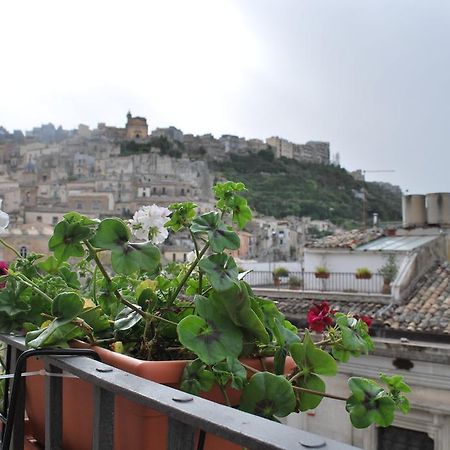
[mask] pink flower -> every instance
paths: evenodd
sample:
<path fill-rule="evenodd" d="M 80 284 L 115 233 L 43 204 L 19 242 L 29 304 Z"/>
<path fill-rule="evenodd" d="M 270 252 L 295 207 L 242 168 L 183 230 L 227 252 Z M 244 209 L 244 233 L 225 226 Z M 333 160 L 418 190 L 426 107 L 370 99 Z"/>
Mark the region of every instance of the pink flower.
<path fill-rule="evenodd" d="M 8 264 L 4 261 L 0 261 L 0 276 L 9 274 L 8 273 Z M 0 283 L 0 288 L 4 288 L 6 283 L 2 282 L 4 283 Z"/>
<path fill-rule="evenodd" d="M 307 314 L 307 321 L 309 329 L 314 331 L 321 332 L 328 326 L 333 325 L 333 320 L 331 316 L 334 314 L 334 311 L 330 309 L 330 307 L 327 301 L 324 301 L 320 304 L 314 304 L 310 309 Z"/>

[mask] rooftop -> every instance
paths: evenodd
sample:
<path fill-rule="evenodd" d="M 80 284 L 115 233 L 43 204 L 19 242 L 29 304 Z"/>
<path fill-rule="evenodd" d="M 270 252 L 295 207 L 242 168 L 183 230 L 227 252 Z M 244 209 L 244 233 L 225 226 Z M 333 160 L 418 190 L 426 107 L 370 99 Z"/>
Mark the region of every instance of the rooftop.
<path fill-rule="evenodd" d="M 385 236 L 362 245 L 355 249 L 358 251 L 410 251 L 415 249 L 438 238 L 437 236 Z"/>
<path fill-rule="evenodd" d="M 382 295 L 378 300 L 375 295 L 367 299 L 362 299 L 360 295 L 354 295 L 348 294 L 346 299 L 341 298 L 333 300 L 333 294 L 324 293 L 320 295 L 321 300 L 311 294 L 311 298 L 307 298 L 308 294 L 304 293 L 305 299 L 298 295 L 294 298 L 283 298 L 283 293 L 279 290 L 278 306 L 288 319 L 300 324 L 306 324 L 306 314 L 312 305 L 323 300 L 328 300 L 333 310 L 360 315 L 369 315 L 373 320 L 373 326 L 381 330 L 390 330 L 408 332 L 424 336 L 450 336 L 450 263 L 440 263 L 431 268 L 418 282 L 411 295 L 404 302 L 387 304 Z"/>
<path fill-rule="evenodd" d="M 354 249 L 359 246 L 370 242 L 383 236 L 383 231 L 378 228 L 371 228 L 373 229 L 361 230 L 354 229 L 356 230 L 347 231 L 325 237 L 317 240 L 307 245 L 308 248 L 320 248 L 324 249 L 329 248 L 335 248 Z"/>

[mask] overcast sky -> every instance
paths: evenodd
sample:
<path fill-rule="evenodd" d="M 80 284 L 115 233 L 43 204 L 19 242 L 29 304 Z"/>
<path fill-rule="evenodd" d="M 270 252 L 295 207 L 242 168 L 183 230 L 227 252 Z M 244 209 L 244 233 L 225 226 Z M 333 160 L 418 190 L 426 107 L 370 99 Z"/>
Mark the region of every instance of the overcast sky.
<path fill-rule="evenodd" d="M 332 154 L 339 151 L 342 165 L 350 170 L 396 170 L 392 173 L 367 173 L 367 179 L 389 181 L 412 193 L 450 191 L 448 171 L 450 167 L 450 0 L 155 0 L 10 1 L 0 2 L 0 43 L 0 124 L 9 129 L 27 129 L 49 122 L 71 129 L 82 123 L 94 127 L 100 122 L 124 127 L 126 111 L 148 118 L 150 129 L 173 125 L 188 133 L 234 134 L 263 139 L 275 134 L 301 144 L 309 140 L 330 141 Z"/>

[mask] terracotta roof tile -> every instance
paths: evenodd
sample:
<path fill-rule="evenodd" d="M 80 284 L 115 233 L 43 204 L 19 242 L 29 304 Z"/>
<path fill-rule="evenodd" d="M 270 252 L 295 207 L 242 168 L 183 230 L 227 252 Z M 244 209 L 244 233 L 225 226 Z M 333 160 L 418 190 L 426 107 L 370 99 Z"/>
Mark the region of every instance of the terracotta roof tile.
<path fill-rule="evenodd" d="M 310 248 L 348 248 L 352 249 L 376 239 L 382 236 L 383 232 L 379 229 L 360 230 L 356 230 L 347 231 L 325 237 L 314 241 L 306 246 Z"/>

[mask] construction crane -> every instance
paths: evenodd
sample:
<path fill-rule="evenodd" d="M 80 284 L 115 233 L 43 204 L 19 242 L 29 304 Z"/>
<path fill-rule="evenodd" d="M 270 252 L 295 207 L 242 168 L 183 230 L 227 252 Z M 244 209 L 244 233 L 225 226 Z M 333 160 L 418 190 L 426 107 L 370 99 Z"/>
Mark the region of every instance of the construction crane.
<path fill-rule="evenodd" d="M 366 229 L 367 225 L 366 211 L 367 207 L 366 191 L 365 188 L 362 188 L 362 201 L 363 205 L 362 217 L 362 221 L 364 229 Z M 392 173 L 396 171 L 394 170 L 390 169 L 387 169 L 383 170 L 361 170 L 362 175 L 363 173 L 364 180 L 365 182 L 365 174 L 368 173 Z"/>

